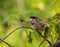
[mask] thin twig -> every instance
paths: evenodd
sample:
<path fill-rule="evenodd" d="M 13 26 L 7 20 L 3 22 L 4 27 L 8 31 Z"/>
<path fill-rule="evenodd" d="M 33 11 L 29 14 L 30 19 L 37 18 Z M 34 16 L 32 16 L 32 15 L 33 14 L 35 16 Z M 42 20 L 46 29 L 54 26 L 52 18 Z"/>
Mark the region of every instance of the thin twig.
<path fill-rule="evenodd" d="M 2 42 L 6 44 L 10 47 L 12 47 L 9 43 L 3 40 L 0 38 L 0 42 L 2 40 Z"/>
<path fill-rule="evenodd" d="M 0 42 L 0 43 L 4 41 L 2 40 L 4 40 L 12 34 L 12 33 L 21 28 L 28 28 L 33 30 L 35 30 L 30 27 L 24 26 L 20 26 L 22 27 L 19 27 L 12 31 L 3 38 Z M 37 31 L 41 37 L 45 39 L 49 44 L 50 45 L 52 45 L 52 43 L 48 40 L 45 38 L 44 37 L 39 31 Z M 7 42 L 6 44 L 8 44 Z"/>
<path fill-rule="evenodd" d="M 20 26 L 22 27 L 19 27 L 12 31 L 3 38 L 0 42 L 0 43 L 12 34 L 12 33 L 21 28 L 28 28 L 34 30 L 32 28 L 24 26 Z"/>
<path fill-rule="evenodd" d="M 49 44 L 50 45 L 52 45 L 52 43 L 40 33 L 40 32 L 36 30 L 41 37 L 46 40 Z"/>
<path fill-rule="evenodd" d="M 42 45 L 45 40 L 45 39 L 40 43 L 39 47 Z"/>

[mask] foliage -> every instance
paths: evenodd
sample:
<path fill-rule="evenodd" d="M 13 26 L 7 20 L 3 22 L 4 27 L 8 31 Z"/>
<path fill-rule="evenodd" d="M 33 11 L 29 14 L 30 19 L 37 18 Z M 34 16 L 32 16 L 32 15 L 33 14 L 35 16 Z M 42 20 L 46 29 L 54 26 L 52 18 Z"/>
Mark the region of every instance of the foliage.
<path fill-rule="evenodd" d="M 23 6 L 20 6 L 22 5 L 17 3 L 18 0 L 0 0 L 0 38 L 4 38 L 8 33 L 15 29 L 17 28 L 15 27 L 23 26 L 23 25 L 31 27 L 32 26 L 28 23 L 24 22 L 20 22 L 21 18 L 22 19 L 26 21 L 27 21 L 31 20 L 28 18 L 33 15 L 34 15 L 40 18 L 40 19 L 44 19 L 42 20 L 47 21 L 46 24 L 44 32 L 42 33 L 45 37 L 46 38 L 50 40 L 50 41 L 54 43 L 55 42 L 60 39 L 59 35 L 60 37 L 60 7 L 59 3 L 60 5 L 60 0 L 23 0 L 23 4 L 24 2 Z M 32 30 L 28 29 L 18 29 L 17 31 L 12 34 L 7 38 L 6 37 L 6 41 L 14 47 L 38 47 L 42 40 L 43 40 L 39 34 Z M 47 44 L 44 40 L 44 43 L 40 46 L 43 47 L 48 47 L 48 42 Z M 0 47 L 8 47 L 6 44 L 2 43 L 0 43 Z M 25 8 L 24 13 L 25 11 L 24 15 L 23 12 L 21 15 L 22 10 L 19 9 L 19 7 L 23 8 L 24 5 L 24 10 Z"/>

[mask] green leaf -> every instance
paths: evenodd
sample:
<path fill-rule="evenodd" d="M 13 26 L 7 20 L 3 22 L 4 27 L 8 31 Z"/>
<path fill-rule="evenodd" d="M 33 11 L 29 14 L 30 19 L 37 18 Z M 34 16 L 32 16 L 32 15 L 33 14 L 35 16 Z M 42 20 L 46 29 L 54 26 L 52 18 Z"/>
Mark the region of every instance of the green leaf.
<path fill-rule="evenodd" d="M 60 22 L 57 22 L 55 26 L 55 31 L 60 34 Z"/>
<path fill-rule="evenodd" d="M 46 25 L 44 33 L 44 37 L 47 38 L 50 34 L 50 28 L 51 27 L 47 26 Z"/>

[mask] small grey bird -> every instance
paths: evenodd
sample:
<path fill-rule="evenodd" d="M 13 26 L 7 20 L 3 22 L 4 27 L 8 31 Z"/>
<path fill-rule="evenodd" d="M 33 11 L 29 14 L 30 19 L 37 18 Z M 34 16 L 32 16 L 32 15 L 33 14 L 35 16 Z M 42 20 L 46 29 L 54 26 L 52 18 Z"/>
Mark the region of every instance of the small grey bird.
<path fill-rule="evenodd" d="M 31 16 L 30 18 L 30 22 L 32 26 L 36 31 L 37 29 L 40 33 L 44 30 L 45 22 L 44 21 L 35 16 Z"/>

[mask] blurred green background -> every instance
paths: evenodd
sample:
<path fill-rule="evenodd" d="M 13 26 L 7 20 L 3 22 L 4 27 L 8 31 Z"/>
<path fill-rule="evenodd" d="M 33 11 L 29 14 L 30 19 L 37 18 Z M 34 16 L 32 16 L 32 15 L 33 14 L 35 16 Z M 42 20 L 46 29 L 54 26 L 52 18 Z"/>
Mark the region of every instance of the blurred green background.
<path fill-rule="evenodd" d="M 15 29 L 16 29 L 16 27 L 24 25 L 29 26 L 31 26 L 29 24 L 25 23 L 21 23 L 20 20 L 21 19 L 28 21 L 29 21 L 29 17 L 33 15 L 35 15 L 40 18 L 44 20 L 47 18 L 52 18 L 56 13 L 60 13 L 60 0 L 0 0 L 0 38 L 4 38 L 8 33 Z M 36 32 L 35 35 L 36 33 L 36 37 L 33 32 L 35 32 L 33 30 L 29 29 L 18 29 L 17 31 L 12 34 L 7 38 L 4 40 L 6 41 L 14 47 L 38 47 L 41 42 L 43 39 L 40 37 L 39 36 Z M 54 42 L 56 42 L 56 40 L 60 39 L 59 36 L 60 36 L 60 32 L 56 33 L 56 30 L 55 32 L 54 27 L 51 27 L 54 29 L 50 30 L 53 32 L 51 34 L 53 38 Z M 41 47 L 48 47 L 48 43 L 45 41 L 42 45 Z M 8 47 L 6 44 L 2 43 L 0 43 L 0 47 Z M 51 37 L 47 38 L 52 42 L 53 42 L 51 39 Z M 59 24 L 59 30 L 60 28 L 60 22 Z M 50 24 L 53 22 L 49 23 Z M 55 22 L 56 24 L 56 21 Z"/>

